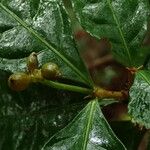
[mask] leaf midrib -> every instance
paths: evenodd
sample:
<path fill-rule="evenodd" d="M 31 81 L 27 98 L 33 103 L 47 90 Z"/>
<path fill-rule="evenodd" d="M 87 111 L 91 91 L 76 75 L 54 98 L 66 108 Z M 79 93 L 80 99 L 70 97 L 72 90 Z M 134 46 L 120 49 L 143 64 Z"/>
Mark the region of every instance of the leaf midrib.
<path fill-rule="evenodd" d="M 125 51 L 126 50 L 129 61 L 129 64 L 132 65 L 133 64 L 132 61 L 130 54 L 129 49 L 127 45 L 126 40 L 125 40 L 123 32 L 120 26 L 120 24 L 116 14 L 115 13 L 115 12 L 111 4 L 110 0 L 107 0 L 108 5 L 112 13 L 113 17 L 114 20 L 117 26 L 122 40 L 124 47 Z"/>
<path fill-rule="evenodd" d="M 87 144 L 89 139 L 89 135 L 92 123 L 93 123 L 93 116 L 95 111 L 96 101 L 95 99 L 93 102 L 90 103 L 92 103 L 90 109 L 89 117 L 87 121 L 86 130 L 84 135 L 84 139 L 83 143 L 82 150 L 86 150 L 87 148 Z"/>
<path fill-rule="evenodd" d="M 0 7 L 10 15 L 11 15 L 13 19 L 14 19 L 19 23 L 30 33 L 36 38 L 40 41 L 46 46 L 50 49 L 58 56 L 69 66 L 70 66 L 70 68 L 74 70 L 80 77 L 85 83 L 90 83 L 88 84 L 92 86 L 90 81 L 87 79 L 85 77 L 80 71 L 81 70 L 79 70 L 66 58 L 53 47 L 42 37 L 35 32 L 30 26 L 29 28 L 27 23 L 26 23 L 15 14 L 7 8 L 1 3 L 0 2 Z"/>

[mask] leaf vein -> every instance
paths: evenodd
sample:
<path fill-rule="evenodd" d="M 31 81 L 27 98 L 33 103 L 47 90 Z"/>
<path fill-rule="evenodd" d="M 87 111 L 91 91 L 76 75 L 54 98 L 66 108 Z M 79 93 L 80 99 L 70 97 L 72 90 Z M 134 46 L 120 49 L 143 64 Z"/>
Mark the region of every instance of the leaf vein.
<path fill-rule="evenodd" d="M 92 102 L 90 103 L 92 103 L 91 106 L 88 120 L 87 121 L 86 131 L 84 136 L 84 140 L 82 150 L 86 150 L 87 148 L 87 144 L 89 139 L 89 135 L 90 129 L 92 125 L 94 112 L 95 112 L 95 109 L 94 109 L 96 105 L 96 102 L 94 101 Z"/>
<path fill-rule="evenodd" d="M 121 38 L 123 42 L 124 47 L 127 53 L 128 58 L 131 66 L 132 64 L 132 60 L 130 54 L 129 49 L 127 45 L 126 40 L 125 40 L 123 32 L 120 26 L 120 24 L 116 14 L 115 13 L 115 12 L 111 4 L 110 0 L 107 0 L 107 2 L 112 13 L 113 17 L 114 20 L 118 28 Z"/>

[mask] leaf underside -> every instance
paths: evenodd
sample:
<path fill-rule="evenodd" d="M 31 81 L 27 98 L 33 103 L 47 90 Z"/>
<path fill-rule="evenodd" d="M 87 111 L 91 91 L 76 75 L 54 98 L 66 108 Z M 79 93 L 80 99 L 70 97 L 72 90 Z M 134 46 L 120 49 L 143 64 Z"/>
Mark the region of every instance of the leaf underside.
<path fill-rule="evenodd" d="M 128 106 L 129 112 L 132 118 L 132 120 L 134 123 L 138 123 L 139 125 L 144 126 L 149 129 L 150 127 L 150 71 L 143 70 L 136 73 L 136 75 L 134 83 L 130 90 L 130 102 Z"/>
<path fill-rule="evenodd" d="M 125 150 L 125 148 L 122 144 L 117 138 L 111 129 L 104 117 L 99 107 L 97 100 L 94 100 L 90 102 L 89 103 L 75 118 L 69 125 L 60 131 L 51 138 L 50 139 L 44 146 L 42 150 L 55 150 L 59 149 L 68 150 L 118 150 Z"/>
<path fill-rule="evenodd" d="M 142 48 L 141 47 L 144 37 L 147 30 L 147 25 L 150 12 L 150 8 L 148 0 L 97 0 L 93 1 L 89 0 L 72 0 L 73 6 L 75 12 L 77 17 L 84 29 L 94 36 L 98 38 L 107 38 L 111 41 L 112 45 L 112 51 L 116 59 L 120 62 L 126 66 L 138 66 L 142 65 L 148 52 L 149 51 Z"/>

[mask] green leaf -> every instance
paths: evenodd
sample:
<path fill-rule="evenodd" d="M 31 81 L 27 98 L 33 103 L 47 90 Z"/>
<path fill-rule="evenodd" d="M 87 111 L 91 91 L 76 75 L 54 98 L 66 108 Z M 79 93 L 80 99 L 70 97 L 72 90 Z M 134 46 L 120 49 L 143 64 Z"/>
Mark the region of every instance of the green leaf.
<path fill-rule="evenodd" d="M 109 38 L 109 39 L 112 43 L 112 50 L 115 57 L 118 61 L 127 66 L 138 66 L 142 65 L 141 62 L 136 62 L 135 60 L 140 57 L 141 59 L 145 58 L 145 54 L 146 55 L 141 47 L 141 43 L 144 37 L 147 30 L 147 25 L 148 19 L 150 12 L 150 8 L 148 0 L 72 0 L 74 10 L 82 26 L 90 33 L 94 36 L 98 38 L 102 38 L 104 37 Z M 141 55 L 142 52 L 142 57 Z"/>
<path fill-rule="evenodd" d="M 91 80 L 87 71 L 81 59 L 77 50 L 75 42 L 72 36 L 72 32 L 70 22 L 67 15 L 63 5 L 62 1 L 56 0 L 51 1 L 47 0 L 36 1 L 34 0 L 18 1 L 14 0 L 1 0 L 0 7 L 0 60 L 1 66 L 0 64 L 0 69 L 7 70 L 13 72 L 15 67 L 15 72 L 19 68 L 25 66 L 23 58 L 29 55 L 33 51 L 37 52 L 42 53 L 39 59 L 45 61 L 51 61 L 57 63 L 60 67 L 62 71 L 63 76 L 66 78 L 78 81 L 83 83 L 87 85 L 91 85 Z M 9 64 L 14 63 L 11 65 Z"/>
<path fill-rule="evenodd" d="M 98 100 L 94 100 L 90 102 L 89 103 L 75 118 L 69 125 L 57 133 L 44 145 L 43 150 L 52 150 L 56 149 L 71 150 L 119 150 L 124 150 L 125 148 L 122 144 L 117 138 L 111 129 L 103 115 L 99 107 Z"/>
<path fill-rule="evenodd" d="M 0 150 L 40 150 L 44 144 L 50 137 L 61 129 L 65 127 L 75 116 L 85 105 L 87 102 L 83 101 L 84 95 L 79 94 L 71 92 L 67 92 L 60 90 L 55 90 L 41 85 L 32 85 L 26 90 L 22 92 L 14 92 L 8 88 L 7 83 L 7 79 L 9 75 L 7 72 L 0 71 Z"/>
<path fill-rule="evenodd" d="M 135 80 L 133 85 L 130 90 L 130 102 L 128 107 L 129 111 L 129 113 L 131 116 L 133 122 L 136 123 L 140 124 L 141 126 L 145 126 L 146 128 L 150 128 L 150 71 L 143 70 L 136 73 Z"/>

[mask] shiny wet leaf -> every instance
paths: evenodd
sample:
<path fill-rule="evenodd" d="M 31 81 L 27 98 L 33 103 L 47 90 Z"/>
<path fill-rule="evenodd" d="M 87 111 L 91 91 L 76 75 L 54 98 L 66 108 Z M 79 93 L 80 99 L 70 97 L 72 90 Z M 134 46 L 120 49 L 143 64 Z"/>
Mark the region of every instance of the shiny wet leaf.
<path fill-rule="evenodd" d="M 108 124 L 101 111 L 97 100 L 92 100 L 94 101 L 89 102 L 85 108 L 76 116 L 70 124 L 56 134 L 46 142 L 42 150 L 59 150 L 57 149 L 66 150 L 124 150 L 126 149 L 120 141 L 113 132 Z"/>
<path fill-rule="evenodd" d="M 32 0 L 21 1 L 15 0 L 1 0 L 0 3 L 0 69 L 5 70 L 12 72 L 25 68 L 24 58 L 28 56 L 31 52 L 35 52 L 39 53 L 39 60 L 42 64 L 49 61 L 54 62 L 61 68 L 62 74 L 64 78 L 75 80 L 83 83 L 91 87 L 91 80 L 87 71 L 80 57 L 74 40 L 72 36 L 72 32 L 71 28 L 70 21 L 64 8 L 62 1 L 54 0 L 53 1 L 45 0 L 38 1 Z"/>

